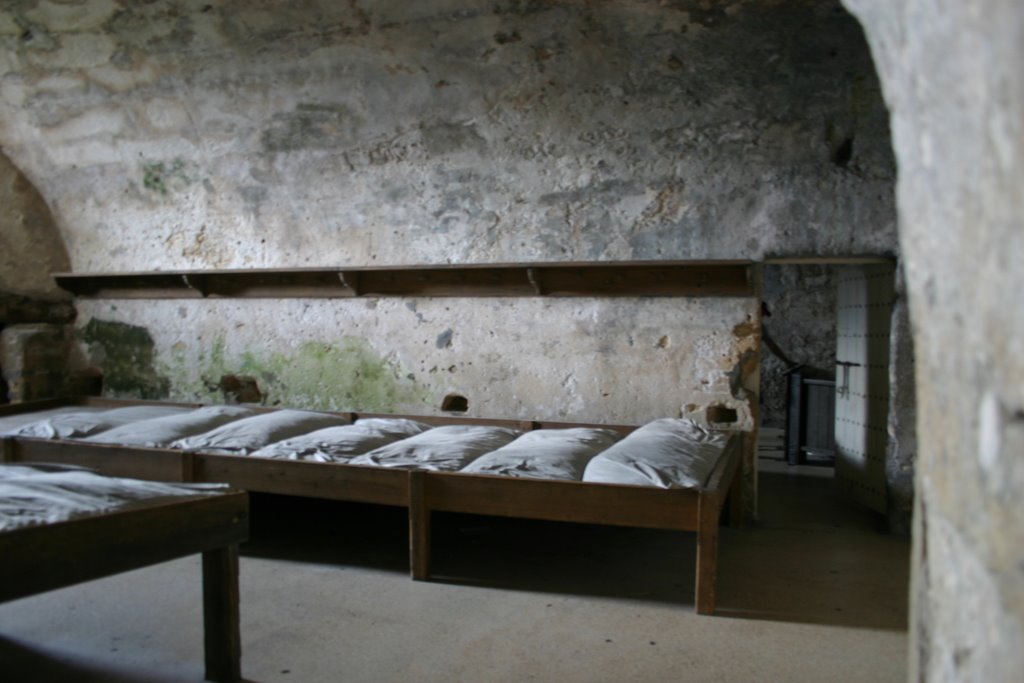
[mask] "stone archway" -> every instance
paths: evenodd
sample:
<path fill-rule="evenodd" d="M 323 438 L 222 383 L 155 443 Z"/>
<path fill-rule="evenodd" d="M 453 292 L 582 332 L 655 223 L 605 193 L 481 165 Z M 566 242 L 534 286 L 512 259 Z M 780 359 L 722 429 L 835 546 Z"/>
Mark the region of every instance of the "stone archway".
<path fill-rule="evenodd" d="M 1024 310 L 1019 299 L 1024 283 L 1024 86 L 1018 65 L 1024 62 L 1024 6 L 1014 0 L 978 0 L 968 3 L 951 0 L 842 0 L 864 25 L 891 113 L 893 141 L 899 167 L 897 190 L 901 252 L 905 261 L 915 345 L 919 451 L 914 536 L 911 630 L 911 681 L 1017 681 L 1024 668 L 1024 511 L 1019 494 L 1024 487 Z"/>

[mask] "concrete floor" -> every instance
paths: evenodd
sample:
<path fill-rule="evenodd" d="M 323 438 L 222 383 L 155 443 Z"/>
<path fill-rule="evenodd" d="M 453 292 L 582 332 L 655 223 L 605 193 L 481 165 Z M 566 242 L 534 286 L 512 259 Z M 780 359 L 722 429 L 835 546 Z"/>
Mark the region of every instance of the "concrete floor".
<path fill-rule="evenodd" d="M 832 681 L 881 683 L 906 680 L 908 542 L 879 533 L 873 515 L 841 503 L 828 469 L 796 472 L 766 461 L 761 479 L 761 523 L 745 529 L 724 529 L 720 545 L 719 616 L 699 617 L 692 612 L 694 537 L 690 534 L 442 515 L 435 522 L 435 582 L 421 583 L 408 580 L 404 510 L 273 497 L 253 497 L 254 540 L 244 547 L 241 567 L 243 671 L 248 682 L 335 682 L 648 681 Z M 4 681 L 170 683 L 203 680 L 199 558 L 193 557 L 0 605 L 0 677 Z"/>

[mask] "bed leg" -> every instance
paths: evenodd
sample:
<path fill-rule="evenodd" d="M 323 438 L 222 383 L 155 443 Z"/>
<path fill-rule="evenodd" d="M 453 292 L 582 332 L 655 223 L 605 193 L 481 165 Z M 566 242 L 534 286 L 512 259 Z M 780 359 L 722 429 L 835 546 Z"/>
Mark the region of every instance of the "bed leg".
<path fill-rule="evenodd" d="M 726 509 L 727 515 L 726 520 L 729 526 L 735 528 L 742 526 L 743 520 L 743 496 L 742 491 L 743 487 L 742 474 L 738 467 L 736 472 L 730 485 Z"/>
<path fill-rule="evenodd" d="M 417 471 L 410 471 L 409 482 L 409 527 L 410 549 L 410 565 L 411 575 L 414 580 L 428 580 L 430 571 L 430 530 L 431 512 L 425 504 L 424 495 L 424 487 L 426 483 L 426 473 Z"/>
<path fill-rule="evenodd" d="M 9 463 L 14 462 L 14 440 L 10 438 L 0 438 L 0 462 L 5 463 Z"/>
<path fill-rule="evenodd" d="M 701 495 L 699 499 L 699 520 L 697 540 L 696 592 L 696 613 L 704 615 L 714 614 L 716 605 L 716 580 L 718 533 L 718 517 L 719 507 L 716 495 Z"/>
<path fill-rule="evenodd" d="M 204 552 L 202 558 L 203 576 L 205 670 L 205 678 L 210 681 L 238 683 L 241 679 L 241 651 L 239 609 L 238 544 L 231 544 L 226 547 Z"/>

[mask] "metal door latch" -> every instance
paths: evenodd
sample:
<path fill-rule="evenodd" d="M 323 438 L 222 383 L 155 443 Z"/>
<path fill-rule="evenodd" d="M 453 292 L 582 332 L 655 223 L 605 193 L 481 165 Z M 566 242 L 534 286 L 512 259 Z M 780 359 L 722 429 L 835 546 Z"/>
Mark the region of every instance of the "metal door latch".
<path fill-rule="evenodd" d="M 836 361 L 836 365 L 842 367 L 842 380 L 837 389 L 837 394 L 841 397 L 846 397 L 849 393 L 849 373 L 851 367 L 862 367 L 861 363 L 857 363 L 845 361 Z"/>

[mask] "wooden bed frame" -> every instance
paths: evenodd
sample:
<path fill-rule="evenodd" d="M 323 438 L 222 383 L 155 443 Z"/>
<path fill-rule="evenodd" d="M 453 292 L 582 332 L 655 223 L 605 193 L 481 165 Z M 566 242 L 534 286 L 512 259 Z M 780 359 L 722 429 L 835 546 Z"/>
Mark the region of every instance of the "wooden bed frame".
<path fill-rule="evenodd" d="M 97 513 L 61 522 L 15 529 L 0 534 L 0 602 L 8 601 L 197 553 L 202 553 L 204 624 L 205 678 L 212 681 L 237 682 L 242 680 L 240 669 L 241 648 L 239 622 L 238 544 L 248 539 L 248 495 L 241 491 L 226 492 L 179 500 L 164 498 L 154 502 L 136 501 L 106 513 Z"/>
<path fill-rule="evenodd" d="M 402 506 L 409 509 L 411 578 L 424 581 L 430 577 L 430 520 L 433 511 L 453 512 L 695 532 L 697 536 L 695 607 L 699 614 L 715 613 L 715 585 L 719 523 L 724 511 L 730 524 L 738 524 L 742 517 L 740 466 L 743 434 L 734 432 L 722 456 L 702 489 L 670 489 L 573 481 L 529 479 L 468 473 L 415 471 L 365 466 L 184 452 L 172 449 L 131 447 L 66 440 L 48 440 L 20 437 L 3 439 L 2 460 L 8 462 L 55 462 L 86 466 L 106 474 L 164 481 L 223 482 L 248 491 Z M 424 416 L 340 413 L 350 421 L 370 417 L 403 417 L 431 424 L 470 424 L 508 427 L 524 430 L 586 426 L 608 428 L 627 433 L 635 428 L 628 426 Z M 113 407 L 167 403 L 89 398 L 63 399 L 0 407 L 0 416 L 70 405 Z"/>

